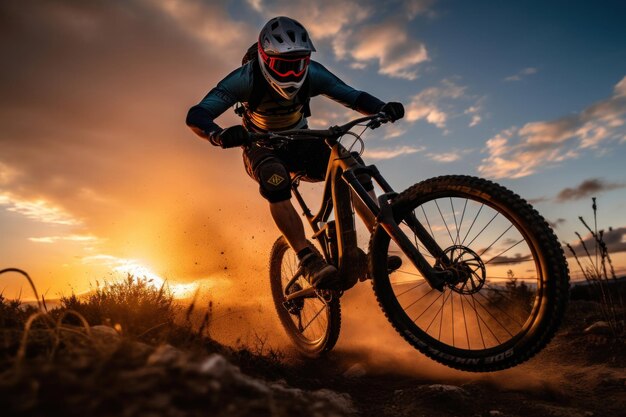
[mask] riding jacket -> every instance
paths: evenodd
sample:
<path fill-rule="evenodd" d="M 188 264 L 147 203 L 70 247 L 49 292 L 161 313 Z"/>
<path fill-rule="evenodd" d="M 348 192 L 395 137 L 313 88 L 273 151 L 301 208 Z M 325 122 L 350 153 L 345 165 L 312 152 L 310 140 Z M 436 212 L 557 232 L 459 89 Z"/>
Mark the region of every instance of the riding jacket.
<path fill-rule="evenodd" d="M 272 89 L 263 76 L 255 59 L 236 69 L 217 84 L 200 102 L 189 110 L 186 121 L 188 126 L 200 128 L 206 134 L 213 145 L 219 145 L 218 133 L 222 130 L 214 120 L 236 103 L 242 103 L 242 123 L 247 130 L 256 132 L 279 131 L 302 128 L 307 125 L 308 103 L 310 97 L 324 95 L 345 106 L 365 114 L 376 114 L 385 103 L 365 92 L 357 90 L 347 85 L 318 62 L 310 61 L 307 76 L 300 92 L 291 100 L 285 99 Z M 263 89 L 258 100 L 253 97 L 258 91 L 259 84 Z M 250 101 L 258 101 L 258 104 Z"/>

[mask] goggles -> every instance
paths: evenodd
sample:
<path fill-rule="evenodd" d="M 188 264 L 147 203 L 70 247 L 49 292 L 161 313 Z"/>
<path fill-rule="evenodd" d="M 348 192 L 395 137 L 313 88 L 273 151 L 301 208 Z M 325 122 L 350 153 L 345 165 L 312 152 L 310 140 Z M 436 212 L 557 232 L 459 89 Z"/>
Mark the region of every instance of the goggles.
<path fill-rule="evenodd" d="M 291 76 L 296 77 L 301 77 L 305 72 L 310 61 L 310 55 L 303 56 L 299 57 L 287 58 L 275 56 L 269 56 L 259 47 L 260 55 L 265 65 L 275 74 L 280 77 L 286 78 Z"/>

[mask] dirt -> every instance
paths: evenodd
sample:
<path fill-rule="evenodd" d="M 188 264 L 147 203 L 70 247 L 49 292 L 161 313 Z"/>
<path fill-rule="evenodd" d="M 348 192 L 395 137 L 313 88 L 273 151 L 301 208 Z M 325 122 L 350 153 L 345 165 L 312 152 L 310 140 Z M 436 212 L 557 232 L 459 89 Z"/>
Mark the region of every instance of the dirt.
<path fill-rule="evenodd" d="M 262 347 L 255 351 L 230 349 L 208 340 L 196 343 L 169 341 L 173 344 L 142 342 L 120 337 L 113 329 L 102 326 L 93 327 L 90 339 L 77 330 L 58 339 L 46 329 L 37 329 L 30 333 L 25 359 L 19 363 L 15 361 L 22 334 L 14 330 L 2 330 L 0 334 L 0 409 L 9 416 L 140 416 L 377 416 L 415 417 L 420 416 L 550 416 L 557 417 L 623 416 L 626 409 L 626 351 L 623 340 L 583 330 L 597 319 L 585 303 L 575 303 L 562 329 L 546 349 L 528 362 L 510 370 L 495 373 L 477 374 L 449 371 L 414 352 L 392 357 L 384 351 L 341 345 L 325 359 L 303 360 L 288 353 L 284 356 Z"/>

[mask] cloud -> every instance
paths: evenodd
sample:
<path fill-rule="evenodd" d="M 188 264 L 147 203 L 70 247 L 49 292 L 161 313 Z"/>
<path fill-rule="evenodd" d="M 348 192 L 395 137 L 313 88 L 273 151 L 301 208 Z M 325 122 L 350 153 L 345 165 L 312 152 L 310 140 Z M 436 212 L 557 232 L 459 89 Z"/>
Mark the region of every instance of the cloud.
<path fill-rule="evenodd" d="M 294 18 L 302 23 L 310 33 L 314 43 L 318 40 L 329 40 L 332 45 L 335 56 L 338 60 L 353 60 L 351 67 L 355 69 L 364 69 L 373 64 L 377 65 L 379 73 L 390 77 L 412 80 L 417 78 L 419 65 L 429 60 L 426 45 L 409 35 L 409 22 L 419 15 L 429 15 L 434 1 L 426 0 L 398 0 L 386 2 L 348 0 L 338 2 L 334 0 L 306 1 L 280 0 L 269 1 L 261 0 L 248 0 L 248 4 L 265 18 L 269 18 L 279 15 L 286 15 Z"/>
<path fill-rule="evenodd" d="M 425 45 L 420 41 L 410 38 L 404 24 L 400 21 L 393 19 L 377 25 L 368 25 L 337 39 L 334 44 L 336 55 L 340 58 L 350 57 L 360 64 L 367 64 L 373 62 L 378 63 L 378 73 L 392 77 L 413 80 L 417 78 L 417 67 L 429 59 Z"/>
<path fill-rule="evenodd" d="M 620 227 L 616 229 L 609 228 L 603 232 L 602 238 L 607 247 L 610 256 L 611 255 L 620 252 L 626 252 L 626 227 Z M 583 238 L 584 243 L 590 253 L 594 253 L 594 249 L 596 246 L 595 240 L 591 234 L 589 234 Z M 579 240 L 571 244 L 571 245 L 578 256 L 584 259 L 585 255 L 585 250 Z M 568 256 L 571 252 L 567 251 Z"/>
<path fill-rule="evenodd" d="M 162 11 L 173 20 L 180 29 L 200 41 L 205 51 L 221 50 L 224 55 L 240 58 L 250 43 L 258 38 L 258 30 L 245 22 L 234 21 L 227 13 L 227 8 L 220 2 L 207 2 L 199 0 L 157 0 L 146 3 Z"/>
<path fill-rule="evenodd" d="M 364 154 L 364 158 L 368 159 L 379 160 L 383 160 L 392 159 L 401 156 L 415 153 L 423 151 L 425 148 L 423 147 L 405 146 L 397 146 L 399 147 L 383 148 L 370 148 L 366 149 Z"/>
<path fill-rule="evenodd" d="M 429 17 L 433 17 L 435 15 L 431 7 L 435 4 L 435 0 L 405 0 L 400 2 L 405 4 L 404 6 L 409 19 L 412 19 L 419 15 L 423 14 L 427 14 Z"/>
<path fill-rule="evenodd" d="M 236 274 L 238 269 L 262 267 L 266 260 L 256 251 L 270 245 L 275 233 L 264 201 L 257 193 L 258 186 L 245 175 L 239 150 L 223 151 L 197 138 L 184 124 L 186 112 L 238 63 L 250 41 L 244 31 L 227 50 L 232 51 L 233 62 L 223 59 L 225 50 L 198 35 L 210 29 L 184 27 L 194 22 L 190 12 L 179 2 L 132 0 L 124 2 L 64 2 L 38 1 L 30 7 L 14 2 L 0 2 L 0 15 L 4 23 L 0 40 L 0 56 L 11 56 L 0 65 L 0 126 L 0 225 L 17 214 L 34 222 L 20 222 L 16 236 L 4 234 L 0 249 L 6 258 L 27 261 L 32 271 L 42 277 L 38 285 L 59 290 L 68 283 L 79 289 L 90 279 L 98 279 L 90 265 L 78 263 L 84 254 L 107 253 L 121 259 L 140 259 L 154 270 L 186 281 L 224 271 L 225 262 L 219 253 L 255 253 L 243 262 L 230 255 L 228 273 Z M 222 9 L 216 31 L 240 26 L 226 14 L 223 4 L 189 3 L 210 15 L 213 7 Z M 230 110 L 217 120 L 226 126 L 241 122 Z M 256 239 L 232 240 L 233 234 L 241 235 L 254 231 Z M 76 249 L 81 236 L 97 238 Z M 235 216 L 228 214 L 229 207 L 240 207 Z M 241 283 L 247 282 L 246 273 L 241 272 Z M 257 284 L 251 280 L 247 284 L 252 290 Z M 62 283 L 54 277 L 67 277 Z M 37 257 L 28 255 L 36 249 Z"/>
<path fill-rule="evenodd" d="M 554 165 L 566 160 L 579 157 L 583 153 L 592 150 L 601 151 L 600 146 L 610 142 L 619 142 L 624 124 L 623 116 L 626 112 L 626 76 L 615 87 L 612 96 L 588 107 L 579 113 L 554 120 L 528 123 L 520 128 L 512 127 L 502 131 L 487 141 L 484 151 L 489 155 L 483 159 L 478 171 L 483 175 L 495 178 L 518 178 L 530 175 L 543 168 Z"/>
<path fill-rule="evenodd" d="M 472 127 L 473 127 L 477 125 L 482 121 L 482 117 L 480 113 L 482 109 L 480 105 L 476 103 L 476 105 L 471 106 L 464 111 L 464 114 L 471 115 L 471 119 L 469 125 L 467 126 Z"/>
<path fill-rule="evenodd" d="M 54 243 L 62 241 L 74 242 L 79 243 L 89 243 L 91 244 L 99 240 L 96 236 L 90 235 L 82 235 L 70 234 L 72 235 L 57 236 L 35 237 L 28 238 L 30 241 L 38 243 Z"/>
<path fill-rule="evenodd" d="M 551 228 L 556 229 L 561 225 L 566 223 L 567 222 L 566 219 L 562 218 L 559 218 L 554 221 L 548 221 L 549 224 Z M 533 204 L 532 202 L 531 204 Z"/>
<path fill-rule="evenodd" d="M 446 123 L 449 118 L 449 113 L 444 107 L 444 101 L 452 100 L 456 100 L 464 97 L 466 87 L 460 86 L 451 80 L 443 79 L 439 87 L 431 87 L 426 89 L 414 96 L 406 107 L 406 113 L 405 117 L 407 121 L 412 122 L 423 120 L 442 129 L 446 129 Z"/>
<path fill-rule="evenodd" d="M 325 39 L 332 39 L 359 23 L 370 17 L 375 11 L 375 2 L 363 2 L 356 0 L 337 1 L 333 0 L 304 1 L 282 0 L 248 0 L 248 4 L 256 11 L 262 15 L 265 20 L 277 16 L 288 16 L 297 20 L 306 27 L 313 41 Z"/>
<path fill-rule="evenodd" d="M 385 134 L 384 139 L 388 140 L 389 139 L 393 139 L 399 137 L 403 135 L 407 132 L 407 129 L 401 124 L 397 124 L 402 122 L 397 122 L 394 124 L 389 124 L 385 126 L 384 130 Z"/>
<path fill-rule="evenodd" d="M 459 160 L 466 154 L 471 152 L 471 150 L 458 150 L 456 149 L 451 152 L 439 153 L 429 153 L 425 155 L 432 160 L 443 163 L 448 163 L 455 162 Z"/>
<path fill-rule="evenodd" d="M 603 192 L 617 189 L 626 188 L 626 183 L 608 183 L 601 179 L 593 178 L 584 181 L 574 188 L 566 188 L 560 191 L 556 197 L 556 202 L 563 202 L 582 199 L 585 198 L 590 197 Z"/>
<path fill-rule="evenodd" d="M 81 225 L 81 221 L 77 219 L 62 208 L 44 199 L 30 200 L 25 200 L 17 198 L 7 193 L 2 193 L 0 196 L 0 206 L 4 206 L 7 211 L 14 212 L 22 215 L 29 219 L 44 223 L 71 226 Z"/>
<path fill-rule="evenodd" d="M 504 81 L 520 81 L 521 79 L 526 77 L 530 75 L 536 74 L 538 71 L 538 69 L 533 67 L 528 67 L 521 70 L 517 73 L 513 75 L 505 77 Z"/>

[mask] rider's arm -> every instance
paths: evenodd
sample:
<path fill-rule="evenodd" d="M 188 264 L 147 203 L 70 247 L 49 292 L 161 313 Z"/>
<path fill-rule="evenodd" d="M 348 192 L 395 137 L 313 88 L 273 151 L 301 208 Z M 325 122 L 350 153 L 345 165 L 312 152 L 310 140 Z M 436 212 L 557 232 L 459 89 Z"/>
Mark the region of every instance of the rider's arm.
<path fill-rule="evenodd" d="M 243 102 L 247 100 L 252 88 L 252 73 L 250 65 L 244 65 L 231 73 L 221 81 L 204 97 L 200 103 L 192 107 L 187 114 L 186 123 L 193 131 L 201 137 L 207 139 L 215 146 L 222 146 L 220 135 L 222 128 L 213 121 L 237 102 Z"/>
<path fill-rule="evenodd" d="M 349 86 L 323 66 L 312 60 L 309 68 L 311 88 L 311 96 L 324 95 L 334 100 L 347 107 L 367 115 L 375 114 L 379 112 L 383 106 L 384 102 L 365 92 L 357 90 Z"/>

